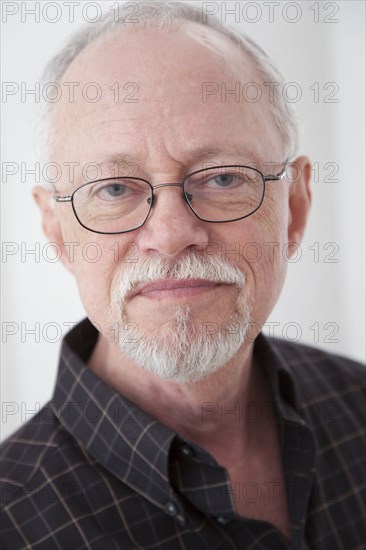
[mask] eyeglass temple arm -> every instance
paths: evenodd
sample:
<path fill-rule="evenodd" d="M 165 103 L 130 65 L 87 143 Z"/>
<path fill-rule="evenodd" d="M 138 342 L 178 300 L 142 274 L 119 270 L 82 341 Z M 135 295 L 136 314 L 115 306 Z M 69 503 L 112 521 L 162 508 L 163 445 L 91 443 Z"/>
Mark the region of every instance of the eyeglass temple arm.
<path fill-rule="evenodd" d="M 55 194 L 53 194 L 52 197 L 56 202 L 71 202 L 71 196 L 59 196 Z"/>
<path fill-rule="evenodd" d="M 287 168 L 286 169 L 286 164 L 283 169 L 276 175 L 272 175 L 266 176 L 264 178 L 265 181 L 276 181 L 281 180 L 285 177 Z"/>
<path fill-rule="evenodd" d="M 265 176 L 264 179 L 266 181 L 276 181 L 281 180 L 285 177 L 287 169 L 287 166 L 288 160 L 286 160 L 283 168 L 278 174 L 274 175 Z"/>

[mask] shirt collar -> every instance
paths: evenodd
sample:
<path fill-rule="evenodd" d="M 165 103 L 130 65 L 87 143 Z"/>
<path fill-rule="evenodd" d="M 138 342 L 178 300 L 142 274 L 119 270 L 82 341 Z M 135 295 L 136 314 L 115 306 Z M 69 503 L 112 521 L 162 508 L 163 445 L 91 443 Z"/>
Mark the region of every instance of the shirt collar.
<path fill-rule="evenodd" d="M 269 381 L 270 386 L 273 392 L 274 403 L 280 418 L 286 418 L 290 420 L 301 420 L 300 413 L 300 399 L 297 390 L 295 381 L 289 365 L 289 361 L 285 354 L 283 346 L 273 345 L 270 339 L 266 338 L 261 332 L 255 340 L 254 346 L 253 357 L 257 364 L 262 366 Z"/>
<path fill-rule="evenodd" d="M 173 441 L 181 440 L 177 434 L 156 420 L 102 381 L 88 368 L 87 363 L 100 335 L 89 319 L 85 319 L 66 335 L 63 342 L 55 391 L 51 404 L 54 413 L 64 427 L 95 460 L 128 486 L 161 508 L 165 508 L 167 502 L 179 500 L 170 482 L 169 467 Z M 285 359 L 263 335 L 259 334 L 254 345 L 254 360 L 266 369 L 273 392 L 276 410 L 281 414 L 279 419 L 298 420 L 298 399 L 293 378 Z"/>
<path fill-rule="evenodd" d="M 174 500 L 168 472 L 170 448 L 176 434 L 158 422 L 101 380 L 87 367 L 86 363 L 94 348 L 98 338 L 98 332 L 88 319 L 84 319 L 64 339 L 62 347 L 56 386 L 51 405 L 54 413 L 63 426 L 94 459 L 127 485 L 158 506 L 164 508 L 167 502 Z"/>

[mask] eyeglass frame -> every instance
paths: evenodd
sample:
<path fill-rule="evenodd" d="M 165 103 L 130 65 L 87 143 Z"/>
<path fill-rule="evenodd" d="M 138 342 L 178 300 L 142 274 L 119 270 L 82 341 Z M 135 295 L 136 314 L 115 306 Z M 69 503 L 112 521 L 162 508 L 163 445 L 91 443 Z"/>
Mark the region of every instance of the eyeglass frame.
<path fill-rule="evenodd" d="M 232 168 L 244 168 L 256 171 L 261 176 L 263 183 L 263 192 L 258 206 L 250 213 L 235 219 L 227 220 L 207 220 L 201 217 L 195 212 L 190 203 L 184 188 L 185 182 L 191 177 L 199 173 L 205 172 L 213 169 L 216 167 L 209 167 L 192 172 L 187 175 L 181 183 L 177 182 L 168 183 L 164 183 L 153 185 L 148 181 L 142 178 L 130 176 L 121 176 L 104 178 L 87 182 L 75 189 L 71 195 L 62 196 L 55 194 L 51 195 L 55 202 L 62 203 L 71 202 L 72 208 L 75 216 L 78 222 L 84 229 L 97 234 L 112 235 L 128 233 L 136 230 L 142 227 L 146 222 L 150 214 L 155 202 L 154 190 L 163 187 L 174 186 L 182 188 L 183 194 L 183 199 L 196 218 L 207 223 L 229 223 L 242 220 L 254 214 L 261 206 L 264 200 L 266 185 L 266 181 L 280 181 L 285 177 L 287 169 L 288 160 L 285 160 L 283 169 L 278 174 L 265 176 L 262 172 L 252 166 L 242 165 L 222 165 L 219 169 Z M 76 212 L 73 199 L 74 195 L 82 188 L 88 185 L 110 180 L 121 180 L 124 179 L 131 179 L 141 181 L 148 184 L 151 190 L 151 200 L 147 214 L 143 222 L 139 225 L 131 229 L 115 232 L 96 231 L 84 225 L 80 220 Z"/>

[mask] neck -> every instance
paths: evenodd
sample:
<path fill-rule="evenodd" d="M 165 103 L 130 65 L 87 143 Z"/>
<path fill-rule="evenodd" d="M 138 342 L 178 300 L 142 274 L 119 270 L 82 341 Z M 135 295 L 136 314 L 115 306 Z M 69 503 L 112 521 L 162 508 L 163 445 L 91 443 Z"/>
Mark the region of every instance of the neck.
<path fill-rule="evenodd" d="M 94 373 L 128 399 L 162 423 L 179 434 L 209 451 L 221 464 L 232 463 L 247 450 L 254 435 L 253 422 L 248 421 L 248 404 L 269 402 L 266 385 L 260 374 L 259 369 L 255 369 L 252 360 L 252 346 L 241 348 L 234 358 L 215 373 L 205 379 L 195 383 L 181 384 L 168 380 L 163 380 L 156 375 L 144 370 L 126 357 L 121 358 L 121 353 L 101 337 L 89 362 L 89 366 Z M 255 432 L 259 433 L 257 423 Z"/>

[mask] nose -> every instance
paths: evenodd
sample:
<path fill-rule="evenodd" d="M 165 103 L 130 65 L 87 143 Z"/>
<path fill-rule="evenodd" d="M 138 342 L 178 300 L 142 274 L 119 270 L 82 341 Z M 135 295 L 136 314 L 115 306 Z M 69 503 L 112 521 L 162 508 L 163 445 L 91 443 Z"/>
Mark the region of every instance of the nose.
<path fill-rule="evenodd" d="M 147 253 L 156 253 L 171 258 L 179 255 L 188 250 L 197 252 L 204 249 L 208 244 L 209 223 L 199 220 L 190 209 L 184 196 L 182 183 L 162 183 L 153 186 L 152 208 L 148 218 L 145 223 L 139 231 L 137 240 L 140 251 Z"/>
<path fill-rule="evenodd" d="M 188 203 L 188 202 L 183 190 L 183 184 L 179 183 L 162 183 L 157 185 L 151 186 L 154 191 L 154 192 L 152 196 L 152 200 L 148 199 L 149 204 L 153 207 L 156 202 L 156 197 L 155 190 L 164 187 L 180 187 L 182 190 L 182 198 L 184 202 Z"/>

